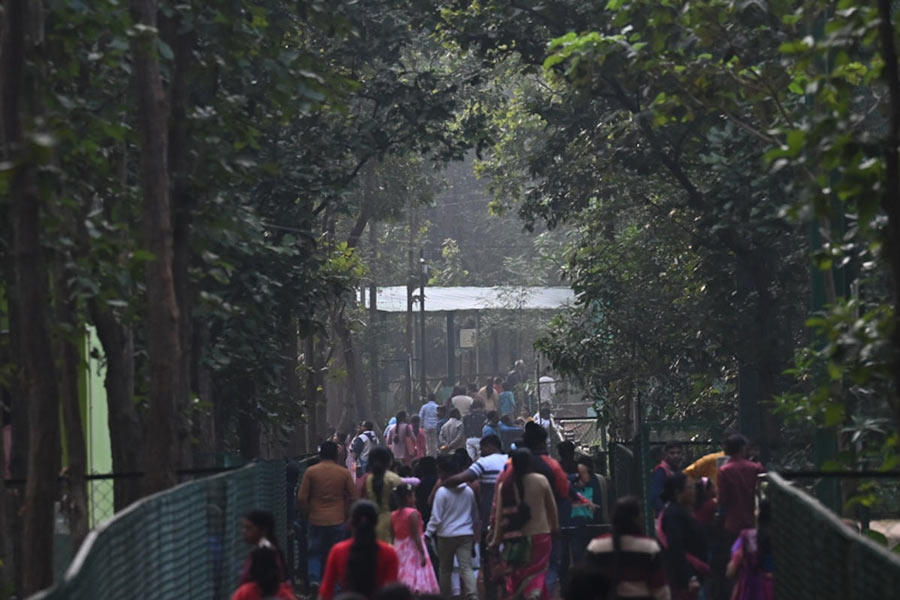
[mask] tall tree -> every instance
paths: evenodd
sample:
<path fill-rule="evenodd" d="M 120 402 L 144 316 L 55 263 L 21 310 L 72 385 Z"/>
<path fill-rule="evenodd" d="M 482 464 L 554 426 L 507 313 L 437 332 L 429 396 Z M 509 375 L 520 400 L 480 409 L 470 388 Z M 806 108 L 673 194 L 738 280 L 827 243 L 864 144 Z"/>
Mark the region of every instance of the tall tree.
<path fill-rule="evenodd" d="M 131 40 L 138 107 L 137 117 L 140 140 L 140 172 L 144 242 L 153 257 L 145 267 L 147 314 L 146 327 L 149 365 L 147 439 L 153 440 L 153 448 L 145 448 L 146 475 L 144 482 L 145 492 L 150 493 L 175 485 L 179 452 L 176 443 L 179 415 L 176 403 L 180 354 L 179 331 L 179 315 L 172 272 L 173 244 L 170 210 L 168 159 L 168 126 L 166 96 L 161 77 L 158 56 L 157 4 L 155 0 L 130 0 L 129 7 L 137 30 Z"/>
<path fill-rule="evenodd" d="M 12 216 L 14 284 L 17 313 L 13 325 L 17 330 L 19 391 L 28 403 L 29 438 L 20 566 L 22 573 L 22 588 L 27 595 L 53 583 L 52 562 L 45 559 L 53 553 L 53 514 L 60 449 L 59 392 L 49 320 L 50 299 L 49 288 L 50 274 L 47 268 L 41 219 L 46 191 L 39 188 L 36 173 L 38 166 L 49 156 L 51 139 L 32 129 L 40 105 L 34 88 L 40 73 L 33 72 L 26 78 L 26 65 L 32 64 L 43 41 L 41 19 L 34 11 L 35 5 L 25 0 L 9 0 L 3 4 L 5 14 L 2 53 L 2 114 L 4 155 L 11 167 L 8 193 Z"/>

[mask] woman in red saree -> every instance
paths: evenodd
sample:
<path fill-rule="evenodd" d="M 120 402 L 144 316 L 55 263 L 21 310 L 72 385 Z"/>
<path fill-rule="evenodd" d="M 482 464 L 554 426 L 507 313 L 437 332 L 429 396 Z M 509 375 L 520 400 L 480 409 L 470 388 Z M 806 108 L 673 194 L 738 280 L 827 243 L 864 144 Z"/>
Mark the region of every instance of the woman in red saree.
<path fill-rule="evenodd" d="M 496 492 L 495 523 L 497 524 L 491 544 L 494 549 L 499 547 L 507 569 L 506 585 L 507 597 L 512 600 L 547 600 L 548 596 L 545 581 L 550 559 L 551 545 L 551 535 L 560 531 L 556 505 L 550 485 L 544 476 L 531 471 L 531 452 L 523 449 L 512 453 L 513 477 L 498 486 Z"/>

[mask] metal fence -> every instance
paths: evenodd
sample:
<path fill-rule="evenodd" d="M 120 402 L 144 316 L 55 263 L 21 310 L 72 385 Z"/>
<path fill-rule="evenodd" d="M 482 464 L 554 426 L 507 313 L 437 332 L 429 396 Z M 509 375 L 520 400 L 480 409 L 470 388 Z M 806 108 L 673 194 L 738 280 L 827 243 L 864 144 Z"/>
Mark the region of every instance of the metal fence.
<path fill-rule="evenodd" d="M 276 516 L 278 540 L 287 540 L 288 463 L 284 461 L 267 461 L 254 463 L 234 471 L 189 482 L 136 502 L 90 532 L 62 579 L 56 586 L 31 598 L 48 600 L 89 598 L 98 600 L 124 598 L 227 598 L 235 588 L 247 550 L 240 533 L 240 516 L 252 509 L 268 510 Z"/>
<path fill-rule="evenodd" d="M 811 496 L 789 484 L 776 473 L 766 475 L 765 494 L 771 503 L 776 597 L 794 600 L 879 600 L 900 597 L 900 557 L 857 532 Z"/>

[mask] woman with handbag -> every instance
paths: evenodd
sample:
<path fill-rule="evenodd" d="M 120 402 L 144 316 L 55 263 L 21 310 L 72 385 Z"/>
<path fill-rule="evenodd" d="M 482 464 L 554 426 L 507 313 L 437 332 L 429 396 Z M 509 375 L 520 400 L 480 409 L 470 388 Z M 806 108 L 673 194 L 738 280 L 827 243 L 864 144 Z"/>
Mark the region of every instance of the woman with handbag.
<path fill-rule="evenodd" d="M 508 572 L 506 583 L 507 597 L 513 600 L 547 600 L 548 596 L 545 581 L 552 547 L 551 536 L 559 533 L 559 525 L 556 503 L 549 482 L 543 475 L 532 472 L 532 458 L 529 450 L 521 449 L 512 453 L 512 477 L 499 485 L 496 492 L 495 522 L 496 526 L 491 544 L 492 549 L 500 548 L 501 556 Z"/>

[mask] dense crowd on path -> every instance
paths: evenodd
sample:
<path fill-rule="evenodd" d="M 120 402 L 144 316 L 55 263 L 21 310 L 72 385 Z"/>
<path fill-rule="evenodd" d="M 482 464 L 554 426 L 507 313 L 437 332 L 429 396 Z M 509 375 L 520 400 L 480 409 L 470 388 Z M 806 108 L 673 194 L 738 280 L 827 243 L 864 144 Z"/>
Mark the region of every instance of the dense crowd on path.
<path fill-rule="evenodd" d="M 577 455 L 571 441 L 554 445 L 559 461 L 550 455 L 549 433 L 553 428 L 551 389 L 534 415 L 523 415 L 508 380 L 482 386 L 456 387 L 443 400 L 431 393 L 415 415 L 400 410 L 382 431 L 365 421 L 353 435 L 337 436 L 320 444 L 318 463 L 307 468 L 297 490 L 297 505 L 306 522 L 308 597 L 347 600 L 426 598 L 547 600 L 560 595 L 568 600 L 649 599 L 768 600 L 772 598 L 772 566 L 767 505 L 755 506 L 755 488 L 761 465 L 747 458 L 747 440 L 738 434 L 727 435 L 723 451 L 705 456 L 681 471 L 682 447 L 677 443 L 667 443 L 662 461 L 652 472 L 650 497 L 656 515 L 654 532 L 644 532 L 641 502 L 631 496 L 618 499 L 610 516 L 607 480 L 595 472 L 593 457 Z M 294 598 L 270 515 L 254 511 L 244 518 L 244 536 L 252 548 L 233 599 Z"/>

